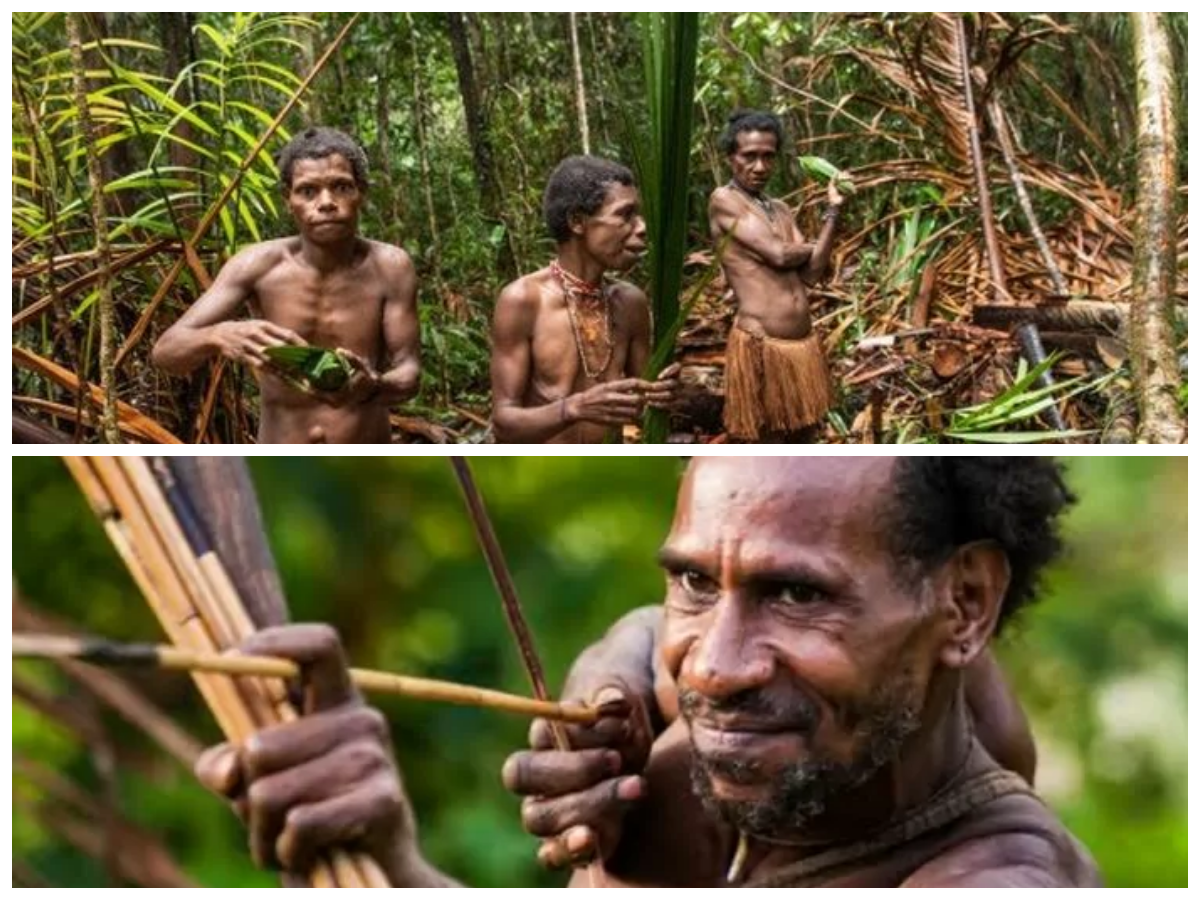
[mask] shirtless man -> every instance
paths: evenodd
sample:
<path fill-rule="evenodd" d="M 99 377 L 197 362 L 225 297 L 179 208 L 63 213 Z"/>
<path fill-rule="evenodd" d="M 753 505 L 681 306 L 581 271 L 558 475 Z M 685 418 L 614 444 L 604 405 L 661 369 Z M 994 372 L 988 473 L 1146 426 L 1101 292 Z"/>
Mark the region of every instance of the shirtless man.
<path fill-rule="evenodd" d="M 733 180 L 711 194 L 709 209 L 711 235 L 718 245 L 732 232 L 722 259 L 723 272 L 737 300 L 737 314 L 726 351 L 725 428 L 733 440 L 749 442 L 792 442 L 813 437 L 832 403 L 829 375 L 818 335 L 813 331 L 806 288 L 824 275 L 830 257 L 837 218 L 843 199 L 831 181 L 824 224 L 815 244 L 805 242 L 787 205 L 766 195 L 783 141 L 782 124 L 772 113 L 743 111 L 732 115 L 718 145 L 728 158 Z"/>
<path fill-rule="evenodd" d="M 1072 502 L 1055 462 L 1038 458 L 702 458 L 693 461 L 681 487 L 674 524 L 659 557 L 668 576 L 660 649 L 682 713 L 639 760 L 625 755 L 629 734 L 650 728 L 638 713 L 637 690 L 614 681 L 619 696 L 596 726 L 570 728 L 573 751 L 538 749 L 514 754 L 504 766 L 504 783 L 525 798 L 521 814 L 528 830 L 549 840 L 545 862 L 580 863 L 600 849 L 606 886 L 1096 886 L 1099 879 L 1090 857 L 1018 775 L 1000 768 L 975 736 L 964 691 L 964 675 L 986 651 L 994 634 L 1033 598 L 1039 572 L 1059 551 L 1056 518 Z M 351 841 L 372 853 L 396 886 L 440 886 L 453 882 L 423 859 L 382 718 L 353 690 L 337 635 L 324 625 L 265 629 L 242 646 L 242 652 L 292 658 L 307 672 L 308 713 L 299 721 L 266 729 L 238 748 L 224 744 L 205 752 L 196 769 L 204 784 L 236 802 L 249 825 L 258 861 L 300 873 L 322 850 Z M 548 749 L 545 724 L 535 722 L 534 739 Z"/>
<path fill-rule="evenodd" d="M 544 197 L 545 220 L 558 248 L 552 264 L 505 287 L 497 300 L 492 331 L 493 426 L 497 441 L 507 443 L 600 443 L 616 428 L 637 421 L 647 406 L 669 406 L 677 387 L 678 366 L 670 366 L 653 383 L 642 379 L 651 356 L 652 328 L 649 302 L 644 292 L 629 283 L 603 280 L 608 271 L 622 272 L 633 266 L 646 248 L 646 227 L 632 173 L 625 167 L 603 159 L 579 156 L 565 159 L 551 175 Z"/>
<path fill-rule="evenodd" d="M 398 247 L 361 238 L 357 235 L 358 217 L 367 185 L 367 159 L 353 139 L 330 128 L 310 128 L 286 145 L 278 159 L 284 198 L 300 232 L 297 236 L 263 242 L 244 249 L 226 263 L 212 285 L 158 341 L 152 354 L 156 365 L 183 376 L 217 356 L 252 367 L 262 396 L 259 443 L 387 443 L 390 439 L 389 407 L 413 397 L 419 388 L 419 329 L 416 305 L 417 276 L 409 256 Z M 303 392 L 273 371 L 265 350 L 288 344 L 340 349 L 355 371 L 344 388 L 336 392 Z M 253 318 L 236 318 L 247 305 Z"/>

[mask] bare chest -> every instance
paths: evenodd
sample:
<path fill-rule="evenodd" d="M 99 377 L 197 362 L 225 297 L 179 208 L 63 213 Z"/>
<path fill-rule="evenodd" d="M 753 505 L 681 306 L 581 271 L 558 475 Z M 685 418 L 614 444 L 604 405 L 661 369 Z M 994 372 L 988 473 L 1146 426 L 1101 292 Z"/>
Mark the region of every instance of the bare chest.
<path fill-rule="evenodd" d="M 615 307 L 610 306 L 606 313 L 598 311 L 576 310 L 560 300 L 544 302 L 534 328 L 531 348 L 535 383 L 539 392 L 548 399 L 584 389 L 592 385 L 625 377 L 630 353 L 631 327 Z"/>
<path fill-rule="evenodd" d="M 343 347 L 369 357 L 376 356 L 382 344 L 382 318 L 387 289 L 368 262 L 350 269 L 326 274 L 292 263 L 281 267 L 256 284 L 255 299 L 258 314 L 270 321 L 294 331 L 311 344 L 327 347 Z"/>

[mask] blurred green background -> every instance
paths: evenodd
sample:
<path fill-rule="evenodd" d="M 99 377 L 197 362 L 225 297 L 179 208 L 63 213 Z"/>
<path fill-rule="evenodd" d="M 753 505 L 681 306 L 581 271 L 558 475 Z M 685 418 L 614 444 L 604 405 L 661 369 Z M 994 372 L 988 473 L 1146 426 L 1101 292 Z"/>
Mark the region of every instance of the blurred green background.
<path fill-rule="evenodd" d="M 1097 859 L 1110 886 L 1187 886 L 1187 462 L 1182 458 L 1085 457 L 1068 461 L 1071 482 L 1082 500 L 1067 522 L 1071 555 L 1053 571 L 1041 603 L 1006 637 L 999 652 L 1033 721 L 1039 752 L 1039 789 Z M 529 693 L 523 672 L 449 468 L 442 458 L 251 459 L 271 540 L 296 620 L 327 620 L 340 628 L 355 664 Z M 50 715 L 14 695 L 13 881 L 70 886 L 113 884 L 112 866 L 78 849 L 80 826 L 102 835 L 117 832 L 67 802 L 75 790 L 107 801 L 151 836 L 193 882 L 207 886 L 274 885 L 274 876 L 254 871 L 234 815 L 195 784 L 190 773 L 49 664 L 14 665 L 14 686 L 101 725 L 86 742 Z M 662 598 L 654 553 L 669 524 L 680 462 L 669 458 L 481 458 L 472 460 L 553 685 L 558 685 L 574 655 L 622 612 Z M 499 768 L 507 753 L 524 745 L 526 722 L 502 714 L 402 701 L 384 702 L 428 857 L 455 876 L 479 886 L 554 885 L 563 879 L 538 870 L 534 843 L 519 828 L 517 804 L 499 785 Z M 157 626 L 58 459 L 17 457 L 13 462 L 13 551 L 15 575 L 27 602 L 89 631 L 120 639 L 158 640 Z M 204 744 L 218 736 L 185 675 L 156 674 L 131 680 Z M 113 839 L 110 854 L 137 850 Z"/>

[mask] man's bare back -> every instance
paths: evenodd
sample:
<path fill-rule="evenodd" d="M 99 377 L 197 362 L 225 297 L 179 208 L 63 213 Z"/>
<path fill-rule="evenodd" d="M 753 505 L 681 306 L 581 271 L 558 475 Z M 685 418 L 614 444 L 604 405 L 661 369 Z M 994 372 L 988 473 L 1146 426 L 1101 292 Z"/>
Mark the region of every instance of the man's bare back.
<path fill-rule="evenodd" d="M 390 437 L 388 407 L 411 397 L 419 386 L 419 326 L 416 307 L 417 276 L 411 258 L 400 248 L 358 237 L 357 221 L 365 190 L 365 156 L 344 134 L 314 128 L 288 145 L 294 152 L 281 167 L 286 201 L 300 235 L 257 244 L 238 253 L 220 270 L 213 284 L 162 337 L 154 349 L 155 364 L 176 374 L 188 374 L 203 362 L 218 356 L 250 366 L 260 384 L 262 403 L 259 434 L 260 443 L 387 443 Z M 312 345 L 341 352 L 355 369 L 347 385 L 337 392 L 305 391 L 289 383 L 273 370 L 266 350 L 287 344 Z M 255 318 L 237 318 L 246 307 Z"/>

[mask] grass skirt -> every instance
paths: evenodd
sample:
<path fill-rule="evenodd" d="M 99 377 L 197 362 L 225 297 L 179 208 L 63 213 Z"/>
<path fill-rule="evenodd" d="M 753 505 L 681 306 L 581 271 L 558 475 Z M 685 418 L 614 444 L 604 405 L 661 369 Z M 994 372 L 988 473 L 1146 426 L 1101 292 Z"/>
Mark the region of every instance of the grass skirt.
<path fill-rule="evenodd" d="M 786 434 L 800 431 L 822 421 L 832 404 L 829 374 L 818 336 L 815 332 L 800 340 L 784 340 L 755 335 L 736 326 L 730 332 L 726 353 L 726 378 L 725 427 L 730 437 L 744 441 L 757 441 L 766 433 Z"/>

